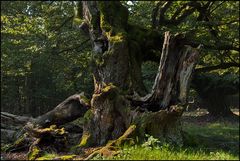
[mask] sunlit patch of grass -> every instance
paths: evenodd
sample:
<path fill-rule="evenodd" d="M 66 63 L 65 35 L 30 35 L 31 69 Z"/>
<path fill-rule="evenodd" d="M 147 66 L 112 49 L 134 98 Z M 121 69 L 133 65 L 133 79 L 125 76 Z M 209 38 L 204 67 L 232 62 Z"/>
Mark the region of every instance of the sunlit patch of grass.
<path fill-rule="evenodd" d="M 235 156 L 229 153 L 222 151 L 218 151 L 206 152 L 200 149 L 195 149 L 187 148 L 189 149 L 183 148 L 178 148 L 178 149 L 167 146 L 148 148 L 150 147 L 135 146 L 131 147 L 129 146 L 125 146 L 120 154 L 116 156 L 108 158 L 97 156 L 92 159 L 97 160 L 238 160 L 238 157 Z"/>
<path fill-rule="evenodd" d="M 121 151 L 121 153 L 116 156 L 108 158 L 103 157 L 99 155 L 92 159 L 103 160 L 163 160 L 239 160 L 239 123 L 237 122 L 234 123 L 221 121 L 217 121 L 215 122 L 207 122 L 201 125 L 189 122 L 184 122 L 183 127 L 184 131 L 185 131 L 191 136 L 193 140 L 195 140 L 194 146 L 190 145 L 186 145 L 183 147 L 172 147 L 167 145 L 147 147 L 142 145 L 128 146 L 124 146 Z"/>

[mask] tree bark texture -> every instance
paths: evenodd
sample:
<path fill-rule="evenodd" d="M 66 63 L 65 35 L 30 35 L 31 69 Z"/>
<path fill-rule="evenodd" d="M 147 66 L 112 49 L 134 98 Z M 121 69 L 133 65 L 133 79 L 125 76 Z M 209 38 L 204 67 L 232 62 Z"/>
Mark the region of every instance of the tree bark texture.
<path fill-rule="evenodd" d="M 137 60 L 137 52 L 139 52 L 137 42 L 135 45 L 129 42 L 129 37 L 127 32 L 128 24 L 127 25 L 128 17 L 128 10 L 117 1 L 111 2 L 97 1 L 99 2 L 87 1 L 82 2 L 82 14 L 81 18 L 84 24 L 88 25 L 88 31 L 92 44 L 93 48 L 93 52 L 92 56 L 93 60 L 93 70 L 95 83 L 95 93 L 100 93 L 105 84 L 111 83 L 116 86 L 128 93 L 135 91 L 141 94 L 146 94 L 146 89 L 144 88 L 141 76 L 141 63 Z M 136 86 L 137 83 L 140 86 Z"/>
<path fill-rule="evenodd" d="M 134 82 L 131 78 L 131 74 L 136 76 L 136 72 L 140 70 L 133 71 L 131 67 L 138 66 L 135 52 L 131 53 L 129 46 L 134 46 L 133 41 L 128 41 L 127 22 L 128 12 L 126 8 L 121 5 L 120 2 L 82 2 L 84 23 L 88 23 L 90 36 L 93 46 L 94 69 L 93 67 L 95 91 L 91 101 L 91 109 L 87 113 L 88 120 L 83 130 L 83 134 L 81 146 L 103 145 L 109 140 L 115 139 L 121 135 L 128 127 L 133 122 L 129 106 L 129 102 L 121 95 L 128 92 L 129 88 L 133 87 Z M 159 68 L 151 94 L 146 96 L 141 103 L 150 106 L 154 106 L 154 111 L 168 108 L 165 112 L 161 111 L 160 114 L 151 114 L 155 116 L 160 116 L 159 126 L 149 126 L 153 128 L 162 129 L 158 127 L 164 126 L 164 129 L 176 129 L 178 123 L 178 119 L 173 118 L 174 122 L 168 124 L 167 117 L 160 118 L 165 114 L 171 116 L 171 110 L 170 106 L 180 104 L 185 104 L 186 102 L 188 87 L 193 69 L 198 57 L 198 52 L 189 46 L 184 46 L 182 42 L 182 35 L 176 35 L 172 36 L 169 32 L 166 32 L 160 62 Z M 178 132 L 165 132 L 164 136 L 173 134 L 177 136 L 181 134 L 179 129 Z M 148 120 L 148 123 L 157 124 L 153 118 Z M 153 130 L 148 130 L 150 134 L 157 133 Z M 180 114 L 183 110 L 177 110 Z M 147 124 L 143 122 L 141 124 Z"/>
<path fill-rule="evenodd" d="M 129 113 L 129 102 L 124 101 L 119 91 L 113 89 L 116 87 L 105 86 L 100 93 L 95 94 L 91 100 L 92 114 L 89 122 L 85 127 L 81 145 L 95 145 L 93 144 L 101 145 L 105 143 L 109 140 L 115 139 L 120 136 L 127 127 L 131 124 L 136 124 L 139 129 L 135 131 L 142 131 L 138 134 L 149 134 L 159 138 L 164 138 L 169 141 L 179 144 L 182 142 L 180 117 L 183 111 L 183 108 L 179 108 L 179 104 L 183 106 L 187 103 L 187 94 L 192 73 L 198 57 L 199 53 L 197 49 L 194 49 L 189 46 L 184 46 L 179 42 L 181 39 L 180 35 L 171 36 L 169 32 L 166 32 L 159 68 L 151 94 L 143 98 L 145 99 L 142 103 L 146 106 L 150 106 L 154 103 L 160 106 L 155 106 L 153 112 L 148 113 L 143 115 L 139 113 L 133 120 L 132 112 Z"/>
<path fill-rule="evenodd" d="M 86 97 L 82 94 L 76 94 L 69 97 L 57 106 L 52 110 L 43 115 L 40 116 L 30 123 L 37 127 L 41 128 L 45 128 L 50 126 L 51 125 L 61 125 L 65 123 L 70 122 L 78 118 L 83 116 L 88 109 L 90 105 L 89 104 Z"/>
<path fill-rule="evenodd" d="M 169 32 L 165 32 L 165 37 L 158 71 L 152 90 L 151 94 L 146 96 L 144 99 L 151 104 L 155 104 L 157 109 L 164 109 L 172 105 L 180 104 L 184 105 L 187 101 L 187 95 L 191 78 L 192 73 L 198 58 L 199 54 L 198 50 L 190 47 L 191 46 L 186 46 L 181 42 L 182 36 L 178 34 L 173 37 Z"/>

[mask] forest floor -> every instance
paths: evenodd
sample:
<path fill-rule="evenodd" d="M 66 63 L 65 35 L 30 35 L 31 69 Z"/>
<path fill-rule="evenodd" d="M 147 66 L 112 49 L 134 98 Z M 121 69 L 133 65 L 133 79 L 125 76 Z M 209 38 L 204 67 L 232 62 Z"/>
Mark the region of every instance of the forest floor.
<path fill-rule="evenodd" d="M 129 146 L 127 145 L 123 146 L 118 155 L 110 158 L 105 158 L 101 156 L 97 156 L 92 159 L 103 160 L 101 159 L 122 160 L 186 160 L 239 160 L 239 117 L 229 118 L 225 119 L 221 118 L 216 119 L 208 115 L 207 111 L 204 109 L 197 109 L 197 110 L 185 112 L 183 116 L 183 129 L 191 135 L 188 145 L 181 147 L 172 147 L 166 144 L 159 146 L 155 144 L 156 140 L 149 138 L 148 143 L 144 145 L 139 145 Z M 20 152 L 18 153 L 3 153 L 4 158 L 10 160 L 26 160 L 26 152 Z M 45 158 L 54 158 L 55 154 L 46 154 Z M 231 109 L 235 114 L 239 116 L 239 109 Z"/>

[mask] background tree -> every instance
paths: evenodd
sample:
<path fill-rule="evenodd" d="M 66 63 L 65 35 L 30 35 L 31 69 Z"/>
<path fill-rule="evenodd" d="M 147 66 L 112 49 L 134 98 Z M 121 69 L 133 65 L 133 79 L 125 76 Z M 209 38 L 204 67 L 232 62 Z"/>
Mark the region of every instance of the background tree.
<path fill-rule="evenodd" d="M 72 23 L 73 13 L 73 2 L 39 2 L 2 2 L 1 21 L 2 48 L 1 65 L 2 70 L 1 74 L 2 83 L 1 110 L 11 112 L 17 114 L 24 114 L 36 116 L 40 115 L 48 111 L 62 100 L 77 91 L 86 91 L 89 95 L 92 90 L 92 86 L 88 85 L 92 81 L 92 77 L 88 73 L 88 65 L 90 58 L 90 53 L 86 50 L 90 45 L 88 39 L 74 28 Z M 82 54 L 75 54 L 81 51 Z M 78 41 L 79 37 L 83 40 Z"/>

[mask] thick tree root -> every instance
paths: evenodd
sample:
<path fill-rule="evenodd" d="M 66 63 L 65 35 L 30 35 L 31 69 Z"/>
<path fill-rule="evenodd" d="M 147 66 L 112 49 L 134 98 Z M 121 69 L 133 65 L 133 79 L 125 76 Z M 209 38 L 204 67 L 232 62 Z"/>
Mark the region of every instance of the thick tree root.
<path fill-rule="evenodd" d="M 85 158 L 82 160 L 89 160 L 98 154 L 102 155 L 103 156 L 108 157 L 116 155 L 119 153 L 118 148 L 124 141 L 128 139 L 129 135 L 133 133 L 135 131 L 136 127 L 136 125 L 131 125 L 125 132 L 124 134 L 117 139 L 109 142 L 107 145 L 101 148 L 97 148 L 90 154 Z"/>

